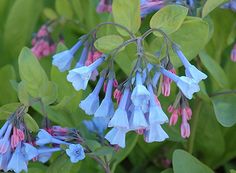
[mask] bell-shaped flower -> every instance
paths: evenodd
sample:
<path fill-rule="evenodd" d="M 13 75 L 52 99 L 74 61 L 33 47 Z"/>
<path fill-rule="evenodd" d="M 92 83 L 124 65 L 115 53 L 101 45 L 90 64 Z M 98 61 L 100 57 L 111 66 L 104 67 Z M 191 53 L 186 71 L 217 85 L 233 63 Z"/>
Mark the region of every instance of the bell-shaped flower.
<path fill-rule="evenodd" d="M 83 147 L 79 144 L 70 144 L 68 149 L 66 149 L 66 154 L 70 157 L 70 161 L 73 163 L 77 163 L 79 161 L 84 159 L 85 157 L 85 155 Z"/>
<path fill-rule="evenodd" d="M 61 148 L 51 148 L 43 146 L 44 147 L 40 147 L 38 150 L 37 160 L 43 163 L 46 163 L 50 158 L 53 152 L 61 151 Z"/>
<path fill-rule="evenodd" d="M 8 163 L 12 155 L 12 154 L 11 150 L 10 145 L 7 150 L 4 154 L 0 154 L 0 169 L 3 169 L 5 173 L 6 171 L 7 173 L 7 169 Z"/>
<path fill-rule="evenodd" d="M 170 72 L 162 67 L 161 68 L 161 73 L 173 80 L 177 85 L 182 92 L 188 99 L 192 99 L 192 97 L 194 93 L 199 91 L 200 89 L 199 85 L 198 85 L 194 79 L 184 76 L 182 76 L 180 77 Z"/>
<path fill-rule="evenodd" d="M 101 104 L 97 110 L 94 115 L 96 117 L 109 117 L 113 116 L 114 112 L 114 107 L 112 99 L 112 91 L 113 83 L 113 79 L 109 79 L 107 86 L 106 93 L 105 97 L 101 103 Z"/>
<path fill-rule="evenodd" d="M 176 47 L 174 47 L 174 49 L 176 53 L 182 62 L 185 68 L 185 72 L 186 76 L 193 79 L 198 83 L 202 80 L 207 78 L 207 75 L 202 72 L 195 67 L 194 65 L 190 64 L 186 57 L 184 55 L 182 51 Z"/>
<path fill-rule="evenodd" d="M 80 106 L 80 108 L 84 110 L 86 114 L 91 115 L 93 115 L 95 113 L 99 106 L 99 93 L 101 89 L 104 82 L 104 77 L 100 77 L 100 78 L 95 88 L 92 93 L 90 93 L 86 99 L 82 101 L 81 102 L 79 106 Z"/>
<path fill-rule="evenodd" d="M 144 129 L 148 127 L 148 124 L 144 114 L 140 106 L 134 106 L 134 108 L 131 115 L 130 120 L 130 129 L 135 130 Z"/>
<path fill-rule="evenodd" d="M 127 129 L 121 128 L 114 128 L 116 127 L 113 128 L 107 133 L 105 137 L 110 143 L 110 144 L 115 145 L 117 145 L 121 147 L 122 148 L 126 147 L 125 146 L 125 140 L 126 134 L 128 131 Z"/>
<path fill-rule="evenodd" d="M 92 73 L 98 66 L 102 64 L 105 58 L 103 57 L 100 58 L 95 61 L 95 62 L 88 66 L 84 66 L 70 70 L 68 75 L 67 76 L 67 80 L 72 83 L 73 87 L 78 91 L 82 89 L 85 90 L 87 87 L 87 85 Z"/>
<path fill-rule="evenodd" d="M 41 128 L 37 136 L 36 144 L 40 146 L 51 143 L 60 144 L 68 144 L 68 143 L 55 138 L 49 134 L 46 130 L 42 129 Z"/>
<path fill-rule="evenodd" d="M 0 130 L 0 138 L 2 138 L 6 131 L 8 127 L 9 123 L 9 121 L 6 121 Z"/>
<path fill-rule="evenodd" d="M 76 63 L 75 68 L 77 68 L 81 67 L 85 65 L 85 62 L 88 56 L 88 47 L 84 47 L 84 48 L 81 54 L 79 61 Z"/>
<path fill-rule="evenodd" d="M 129 127 L 128 114 L 127 116 L 126 106 L 129 94 L 129 88 L 126 88 L 124 91 L 123 95 L 122 96 L 118 107 L 108 125 L 110 127 L 115 127 L 124 128 L 128 129 Z"/>
<path fill-rule="evenodd" d="M 145 134 L 145 141 L 149 143 L 157 141 L 157 142 L 161 142 L 168 138 L 169 138 L 168 134 L 163 130 L 160 124 L 154 124 L 150 125 L 148 129 L 146 129 L 144 136 Z"/>
<path fill-rule="evenodd" d="M 163 111 L 161 107 L 156 101 L 156 97 L 153 91 L 153 89 L 151 85 L 151 84 L 148 85 L 148 89 L 149 91 L 151 96 L 150 97 L 150 102 L 149 115 L 148 120 L 149 118 L 149 124 L 162 124 L 166 122 L 168 122 L 168 118 L 164 112 Z"/>
<path fill-rule="evenodd" d="M 104 130 L 107 128 L 109 120 L 109 117 L 93 117 L 92 120 L 84 120 L 83 123 L 90 132 L 92 132 L 96 133 L 100 135 L 103 135 Z"/>
<path fill-rule="evenodd" d="M 27 166 L 27 161 L 24 156 L 21 150 L 21 143 L 19 143 L 14 152 L 8 164 L 7 169 L 8 171 L 12 170 L 17 173 L 19 173 L 24 170 L 26 173 L 28 169 Z"/>
<path fill-rule="evenodd" d="M 131 95 L 131 99 L 134 105 L 137 106 L 142 106 L 143 104 L 148 102 L 150 98 L 150 94 L 146 88 L 142 83 L 142 78 L 140 72 L 137 72 L 136 75 L 136 79 L 135 77 L 136 84 Z"/>
<path fill-rule="evenodd" d="M 71 63 L 73 59 L 75 53 L 81 46 L 83 42 L 80 39 L 71 49 L 63 51 L 54 55 L 53 58 L 52 64 L 57 67 L 58 67 L 58 69 L 62 72 L 63 72 L 70 69 Z"/>
<path fill-rule="evenodd" d="M 6 153 L 6 152 L 10 145 L 10 136 L 12 129 L 12 124 L 9 124 L 5 133 L 3 137 L 3 138 L 0 139 L 0 153 L 2 154 Z"/>
<path fill-rule="evenodd" d="M 32 159 L 38 155 L 38 151 L 37 148 L 36 148 L 30 144 L 26 143 L 24 143 L 23 146 L 22 151 L 23 149 L 24 156 L 27 161 L 31 160 Z"/>

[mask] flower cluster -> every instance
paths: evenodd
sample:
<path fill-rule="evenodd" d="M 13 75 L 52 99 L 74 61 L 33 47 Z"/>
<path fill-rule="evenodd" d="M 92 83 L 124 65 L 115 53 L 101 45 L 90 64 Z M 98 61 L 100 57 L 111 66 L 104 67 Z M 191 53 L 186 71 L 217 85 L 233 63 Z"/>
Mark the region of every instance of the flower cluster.
<path fill-rule="evenodd" d="M 230 9 L 235 12 L 236 12 L 236 0 L 228 0 L 230 1 L 222 5 L 222 8 Z"/>
<path fill-rule="evenodd" d="M 27 172 L 28 168 L 28 163 L 30 160 L 37 161 L 44 163 L 48 161 L 53 153 L 58 151 L 62 151 L 63 149 L 60 145 L 65 145 L 67 149 L 66 150 L 67 155 L 68 155 L 73 163 L 77 162 L 80 160 L 84 159 L 85 155 L 83 147 L 79 144 L 81 140 L 76 130 L 69 129 L 58 126 L 54 126 L 45 130 L 41 129 L 37 136 L 36 142 L 31 135 L 24 122 L 24 116 L 27 109 L 25 106 L 20 106 L 8 119 L 4 124 L 0 130 L 0 169 L 6 171 L 13 171 L 17 173 L 23 171 Z M 74 140 L 76 144 L 72 143 Z M 47 145 L 51 143 L 53 145 Z"/>
<path fill-rule="evenodd" d="M 146 142 L 162 141 L 169 137 L 167 133 L 162 129 L 162 125 L 168 122 L 168 118 L 163 110 L 155 92 L 158 84 L 162 83 L 162 92 L 164 96 L 170 96 L 170 85 L 173 80 L 181 91 L 182 100 L 187 98 L 192 99 L 194 93 L 200 90 L 198 83 L 207 77 L 204 73 L 200 71 L 188 61 L 178 46 L 172 43 L 172 48 L 182 62 L 185 68 L 185 76 L 177 76 L 169 58 L 159 64 L 151 63 L 146 57 L 145 52 L 142 46 L 142 39 L 137 38 L 138 54 L 136 64 L 132 70 L 130 76 L 124 81 L 117 86 L 117 82 L 115 78 L 115 73 L 113 68 L 114 64 L 113 57 L 109 55 L 101 54 L 99 55 L 101 56 L 91 63 L 85 64 L 92 59 L 88 55 L 88 38 L 88 34 L 79 39 L 79 41 L 70 49 L 59 53 L 53 56 L 53 63 L 61 71 L 69 70 L 75 53 L 83 44 L 84 47 L 79 60 L 73 69 L 70 70 L 68 74 L 67 79 L 77 91 L 86 89 L 93 72 L 99 70 L 99 66 L 108 62 L 108 66 L 104 68 L 101 72 L 95 88 L 85 99 L 80 102 L 79 107 L 89 115 L 94 115 L 95 118 L 103 118 L 104 121 L 102 126 L 98 127 L 100 132 L 104 130 L 104 124 L 108 123 L 108 127 L 113 128 L 104 137 L 113 145 L 117 145 L 121 147 L 125 147 L 125 137 L 128 131 L 134 131 L 139 134 L 143 135 Z M 184 137 L 188 137 L 190 133 L 189 126 L 187 122 L 191 116 L 188 110 L 187 114 L 183 103 L 181 106 L 181 113 L 183 122 L 181 126 L 182 136 Z M 93 122 L 85 122 L 91 131 L 97 128 Z M 104 86 L 104 96 L 102 100 L 100 100 L 100 94 L 103 86 Z M 118 104 L 117 108 L 115 108 L 112 98 L 113 94 Z M 171 118 L 171 124 L 175 124 L 177 118 Z M 163 82 L 159 82 L 161 75 L 163 76 Z"/>

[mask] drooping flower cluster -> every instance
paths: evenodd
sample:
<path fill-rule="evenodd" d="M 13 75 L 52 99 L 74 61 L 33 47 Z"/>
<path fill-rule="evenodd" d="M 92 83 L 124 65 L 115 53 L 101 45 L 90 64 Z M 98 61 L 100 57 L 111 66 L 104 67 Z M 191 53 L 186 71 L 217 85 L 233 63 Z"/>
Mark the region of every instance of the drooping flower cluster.
<path fill-rule="evenodd" d="M 143 135 L 146 142 L 162 141 L 169 137 L 162 128 L 163 124 L 168 122 L 168 118 L 162 109 L 159 101 L 155 92 L 160 79 L 160 76 L 163 75 L 162 92 L 164 96 L 168 96 L 170 93 L 170 85 L 172 81 L 174 81 L 185 98 L 192 99 L 194 93 L 200 90 L 198 83 L 207 77 L 205 74 L 200 71 L 193 65 L 189 62 L 182 52 L 176 45 L 172 44 L 172 47 L 182 62 L 185 68 L 185 76 L 177 76 L 171 63 L 169 58 L 160 64 L 147 63 L 148 59 L 146 59 L 144 48 L 138 48 L 138 56 L 136 64 L 128 78 L 118 86 L 115 77 L 113 58 L 108 55 L 102 54 L 94 62 L 88 64 L 84 63 L 90 61 L 90 56 L 88 56 L 88 44 L 87 40 L 88 36 L 83 36 L 72 48 L 54 55 L 53 60 L 53 64 L 58 67 L 61 71 L 69 70 L 75 53 L 83 45 L 85 45 L 82 52 L 79 60 L 73 69 L 70 70 L 68 74 L 67 79 L 77 91 L 86 89 L 92 74 L 102 64 L 106 64 L 108 61 L 108 66 L 101 71 L 99 79 L 95 88 L 79 105 L 82 110 L 89 115 L 94 115 L 95 118 L 104 118 L 104 122 L 108 119 L 108 127 L 113 128 L 104 136 L 111 144 L 125 147 L 125 137 L 128 131 L 133 131 Z M 189 120 L 191 116 L 186 114 L 185 107 L 182 107 L 181 112 L 183 122 L 181 128 L 183 138 L 184 137 L 188 137 L 190 132 L 187 120 Z M 97 126 L 92 122 L 85 122 L 92 132 Z M 100 101 L 100 94 L 103 86 L 104 86 L 105 97 Z M 118 104 L 117 108 L 115 108 L 112 98 L 113 94 Z M 137 38 L 137 45 L 141 45 L 141 39 Z M 171 124 L 177 120 L 171 119 Z"/>
<path fill-rule="evenodd" d="M 236 12 L 236 0 L 228 0 L 230 1 L 222 5 L 222 8 L 230 9 L 235 12 Z"/>
<path fill-rule="evenodd" d="M 37 137 L 36 142 L 31 135 L 24 122 L 24 116 L 26 112 L 24 112 L 28 109 L 24 106 L 20 106 L 8 119 L 4 124 L 0 130 L 0 169 L 6 171 L 13 171 L 17 173 L 23 171 L 28 172 L 28 163 L 30 160 L 37 161 L 44 163 L 48 161 L 51 157 L 52 153 L 59 151 L 62 151 L 61 145 L 65 145 L 67 149 L 66 150 L 67 155 L 68 155 L 73 163 L 77 162 L 80 160 L 84 159 L 85 155 L 83 147 L 78 143 L 81 143 L 81 138 L 79 138 L 78 132 L 75 130 L 59 127 L 61 126 L 54 126 L 47 129 L 48 131 L 41 129 Z"/>
<path fill-rule="evenodd" d="M 48 27 L 47 25 L 43 25 L 36 34 L 32 40 L 32 45 L 33 47 L 31 49 L 35 56 L 39 59 L 52 54 L 55 52 L 56 48 L 56 44 L 54 42 L 48 29 Z"/>

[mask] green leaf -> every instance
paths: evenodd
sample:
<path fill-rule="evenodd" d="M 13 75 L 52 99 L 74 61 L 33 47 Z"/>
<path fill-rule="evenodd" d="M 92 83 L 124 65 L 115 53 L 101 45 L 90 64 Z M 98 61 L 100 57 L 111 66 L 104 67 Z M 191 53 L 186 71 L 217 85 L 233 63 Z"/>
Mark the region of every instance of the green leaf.
<path fill-rule="evenodd" d="M 46 17 L 51 20 L 54 20 L 58 18 L 57 14 L 56 13 L 53 9 L 49 8 L 45 8 L 43 12 Z"/>
<path fill-rule="evenodd" d="M 188 9 L 185 7 L 178 5 L 168 5 L 163 8 L 162 8 L 157 12 L 154 14 L 150 21 L 150 27 L 152 28 L 159 29 L 163 31 L 167 34 L 170 34 L 174 32 L 179 29 L 181 25 L 186 17 L 188 12 Z M 161 34 L 157 32 L 154 33 L 159 36 L 161 35 Z"/>
<path fill-rule="evenodd" d="M 174 173 L 209 173 L 214 173 L 210 168 L 202 163 L 197 159 L 185 151 L 183 150 L 175 150 L 173 154 L 173 167 Z"/>
<path fill-rule="evenodd" d="M 14 70 L 13 66 L 9 65 L 6 65 L 0 69 L 0 77 L 1 81 L 0 90 L 0 105 L 4 105 L 4 104 L 17 101 L 17 96 L 15 91 L 11 84 L 10 80 L 16 80 L 15 70 Z"/>
<path fill-rule="evenodd" d="M 9 14 L 7 17 L 6 24 L 5 24 L 3 40 L 4 40 L 4 50 L 7 50 L 10 55 L 15 58 L 16 54 L 18 54 L 21 49 L 30 39 L 32 35 L 30 34 L 33 32 L 35 25 L 37 22 L 40 14 L 42 10 L 43 2 L 42 0 L 33 1 L 31 0 L 16 0 L 18 1 L 14 1 L 14 3 L 9 12 Z"/>
<path fill-rule="evenodd" d="M 11 104 L 7 104 L 0 107 L 0 120 L 6 120 L 11 114 L 15 112 L 17 108 L 22 104 L 19 103 L 9 103 Z"/>
<path fill-rule="evenodd" d="M 100 38 L 95 41 L 94 45 L 96 48 L 98 50 L 104 53 L 108 53 L 119 46 L 123 43 L 123 38 L 118 35 L 106 35 L 108 36 L 104 36 Z"/>
<path fill-rule="evenodd" d="M 174 170 L 170 168 L 168 169 L 167 169 L 161 172 L 162 173 L 175 173 L 172 171 Z"/>
<path fill-rule="evenodd" d="M 42 100 L 42 101 L 45 105 L 49 105 L 55 102 L 57 98 L 58 91 L 57 90 L 57 86 L 54 82 L 48 81 L 49 82 L 45 82 L 40 88 L 39 92 L 39 96 Z"/>
<path fill-rule="evenodd" d="M 230 172 L 231 173 L 236 173 L 236 170 L 231 169 Z"/>
<path fill-rule="evenodd" d="M 88 146 L 90 150 L 94 151 L 99 148 L 101 147 L 101 145 L 98 141 L 94 140 L 87 140 L 85 141 Z"/>
<path fill-rule="evenodd" d="M 58 13 L 60 15 L 66 18 L 71 19 L 72 19 L 73 15 L 73 11 L 71 7 L 70 2 L 67 0 L 56 0 L 55 5 L 56 10 Z"/>
<path fill-rule="evenodd" d="M 212 98 L 212 102 L 214 107 L 214 112 L 215 110 L 216 117 L 219 123 L 225 127 L 229 127 L 233 126 L 236 122 L 236 117 L 235 115 L 236 109 L 235 105 L 236 101 L 236 95 L 220 95 Z"/>
<path fill-rule="evenodd" d="M 124 0 L 114 0 L 112 4 L 112 12 L 114 19 L 115 22 L 124 26 L 132 32 L 134 33 L 138 32 L 139 28 L 141 24 L 140 9 L 140 1 L 138 0 L 128 0 L 130 1 Z M 125 31 L 125 30 L 118 27 L 117 28 L 118 32 L 123 35 L 126 36 L 130 35 Z"/>
<path fill-rule="evenodd" d="M 26 126 L 30 131 L 34 132 L 38 132 L 39 128 L 39 127 L 36 121 L 27 113 L 24 115 L 24 121 L 26 125 Z"/>
<path fill-rule="evenodd" d="M 18 97 L 21 103 L 25 105 L 25 106 L 29 106 L 30 104 L 30 96 L 27 91 L 26 88 L 26 87 L 23 81 L 22 81 L 18 84 L 17 89 L 18 93 Z"/>
<path fill-rule="evenodd" d="M 229 0 L 207 0 L 203 7 L 202 13 L 202 17 L 204 17 L 208 15 L 209 13 L 222 4 L 228 1 Z"/>
<path fill-rule="evenodd" d="M 99 156 L 108 156 L 113 154 L 114 152 L 114 148 L 106 146 L 104 146 L 99 148 L 94 152 L 93 153 L 94 155 Z"/>
<path fill-rule="evenodd" d="M 66 154 L 62 154 L 64 155 L 61 155 L 54 160 L 50 165 L 47 170 L 46 173 L 59 173 L 57 172 L 66 173 L 71 173 L 71 172 L 73 168 L 77 170 L 78 171 L 80 167 L 80 162 L 79 162 L 75 164 L 71 163 L 71 162 Z"/>
<path fill-rule="evenodd" d="M 28 173 L 45 173 L 47 169 L 47 165 L 46 167 L 44 164 L 37 162 L 29 162 L 28 167 Z"/>
<path fill-rule="evenodd" d="M 202 52 L 199 54 L 201 61 L 206 68 L 210 73 L 219 85 L 221 88 L 225 88 L 229 87 L 229 84 L 228 79 L 224 71 L 216 61 L 210 57 L 207 53 L 203 52 Z"/>
<path fill-rule="evenodd" d="M 31 50 L 25 47 L 26 48 L 23 48 L 19 56 L 18 62 L 19 64 L 19 70 L 20 76 L 22 81 L 24 81 L 26 87 L 29 94 L 34 97 L 37 97 L 39 93 L 40 87 L 45 84 L 44 83 L 48 81 L 47 75 L 41 66 L 36 57 L 32 54 Z"/>

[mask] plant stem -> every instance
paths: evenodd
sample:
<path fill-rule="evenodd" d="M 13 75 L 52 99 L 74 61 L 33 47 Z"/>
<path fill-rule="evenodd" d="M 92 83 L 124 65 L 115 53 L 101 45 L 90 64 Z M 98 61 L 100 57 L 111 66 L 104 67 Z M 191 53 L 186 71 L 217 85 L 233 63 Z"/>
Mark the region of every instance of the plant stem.
<path fill-rule="evenodd" d="M 227 91 L 217 92 L 210 94 L 210 97 L 213 97 L 221 95 L 232 94 L 236 94 L 236 90 L 231 90 Z"/>
<path fill-rule="evenodd" d="M 200 99 L 198 97 L 195 104 L 195 110 L 193 112 L 192 126 L 192 130 L 191 135 L 189 140 L 188 151 L 188 152 L 192 154 L 193 150 L 194 144 L 196 133 L 197 127 L 199 116 L 200 111 L 201 109 L 201 105 L 202 103 Z"/>

